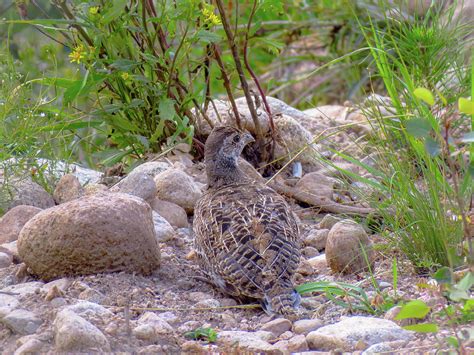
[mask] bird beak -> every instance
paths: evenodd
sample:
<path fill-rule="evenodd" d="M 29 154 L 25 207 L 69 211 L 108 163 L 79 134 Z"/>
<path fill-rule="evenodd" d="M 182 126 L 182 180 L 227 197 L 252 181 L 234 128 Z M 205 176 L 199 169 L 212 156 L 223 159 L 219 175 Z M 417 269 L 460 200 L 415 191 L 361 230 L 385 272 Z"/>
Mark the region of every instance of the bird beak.
<path fill-rule="evenodd" d="M 245 144 L 246 145 L 250 143 L 255 142 L 255 140 L 251 134 L 247 133 L 245 133 L 242 137 L 243 140 Z"/>

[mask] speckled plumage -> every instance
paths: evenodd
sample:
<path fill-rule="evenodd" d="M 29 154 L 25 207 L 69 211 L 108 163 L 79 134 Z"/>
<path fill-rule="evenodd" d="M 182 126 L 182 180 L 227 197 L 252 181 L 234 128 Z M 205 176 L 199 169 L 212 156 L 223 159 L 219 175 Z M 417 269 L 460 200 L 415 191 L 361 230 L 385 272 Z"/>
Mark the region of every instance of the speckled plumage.
<path fill-rule="evenodd" d="M 300 254 L 299 232 L 294 216 L 285 200 L 272 189 L 262 184 L 251 181 L 238 167 L 237 160 L 243 148 L 250 140 L 249 135 L 230 127 L 222 127 L 214 130 L 206 143 L 205 157 L 209 183 L 209 189 L 198 202 L 195 208 L 195 216 L 193 226 L 195 234 L 195 246 L 199 265 L 210 281 L 224 292 L 236 298 L 245 299 L 251 298 L 260 300 L 264 309 L 269 313 L 292 314 L 299 303 L 299 296 L 293 289 L 292 278 L 298 266 Z M 235 142 L 237 135 L 241 136 L 239 142 Z"/>

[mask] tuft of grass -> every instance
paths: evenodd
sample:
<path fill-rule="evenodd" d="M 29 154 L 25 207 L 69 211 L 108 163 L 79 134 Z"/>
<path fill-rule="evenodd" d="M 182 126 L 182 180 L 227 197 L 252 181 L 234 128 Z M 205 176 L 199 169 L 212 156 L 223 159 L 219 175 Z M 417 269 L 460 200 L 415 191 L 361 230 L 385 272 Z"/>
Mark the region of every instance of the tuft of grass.
<path fill-rule="evenodd" d="M 366 40 L 377 68 L 374 77 L 382 79 L 393 106 L 394 117 L 384 118 L 374 105 L 368 113 L 377 120 L 374 126 L 378 133 L 373 142 L 379 157 L 376 174 L 378 182 L 372 186 L 382 192 L 385 198 L 382 202 L 372 201 L 384 219 L 385 235 L 400 248 L 420 271 L 433 270 L 441 266 L 455 267 L 465 262 L 470 253 L 465 220 L 473 190 L 472 177 L 469 173 L 468 164 L 463 157 L 469 147 L 468 143 L 459 139 L 460 133 L 470 129 L 471 124 L 468 116 L 457 110 L 456 103 L 461 96 L 468 96 L 470 87 L 469 74 L 463 43 L 465 28 L 442 19 L 440 13 L 431 9 L 423 19 L 415 18 L 411 21 L 386 18 L 386 27 L 378 27 L 375 23 L 363 28 Z M 446 10 L 449 21 L 454 10 L 453 6 Z"/>

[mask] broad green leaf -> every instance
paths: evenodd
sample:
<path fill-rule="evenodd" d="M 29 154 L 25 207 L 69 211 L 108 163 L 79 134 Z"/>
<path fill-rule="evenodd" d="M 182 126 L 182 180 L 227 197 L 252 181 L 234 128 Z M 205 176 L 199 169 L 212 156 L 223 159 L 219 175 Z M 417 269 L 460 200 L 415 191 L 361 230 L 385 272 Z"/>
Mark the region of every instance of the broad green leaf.
<path fill-rule="evenodd" d="M 421 88 L 419 88 L 415 89 L 413 93 L 415 96 L 429 105 L 433 105 L 435 102 L 433 94 L 428 89 L 419 87 Z"/>
<path fill-rule="evenodd" d="M 128 0 L 115 0 L 112 4 L 112 6 L 103 14 L 102 18 L 102 22 L 107 25 L 108 24 L 117 18 L 121 15 L 125 13 L 125 9 L 124 8 L 127 4 Z"/>
<path fill-rule="evenodd" d="M 399 320 L 410 318 L 416 318 L 421 319 L 425 317 L 429 312 L 431 308 L 424 302 L 420 300 L 414 300 L 409 302 L 403 306 L 398 314 L 394 319 Z"/>
<path fill-rule="evenodd" d="M 458 282 L 457 287 L 462 290 L 467 291 L 474 285 L 474 273 L 470 272 L 469 272 Z"/>
<path fill-rule="evenodd" d="M 104 123 L 102 120 L 91 120 L 89 121 L 84 121 L 60 123 L 55 125 L 46 126 L 41 128 L 41 131 L 53 131 L 72 130 L 76 130 L 84 128 L 97 127 L 98 127 Z"/>
<path fill-rule="evenodd" d="M 474 141 L 474 130 L 463 135 L 460 139 L 461 142 L 466 143 L 473 143 Z"/>
<path fill-rule="evenodd" d="M 447 340 L 447 341 L 449 345 L 450 345 L 455 348 L 458 348 L 459 347 L 459 343 L 456 337 L 452 336 L 449 337 L 445 339 Z"/>
<path fill-rule="evenodd" d="M 133 149 L 131 148 L 125 151 L 117 150 L 108 150 L 104 152 L 100 152 L 100 154 L 94 154 L 94 156 L 105 156 L 105 158 L 100 162 L 105 166 L 111 166 L 119 162 L 126 156 L 132 153 Z"/>
<path fill-rule="evenodd" d="M 217 333 L 214 329 L 210 328 L 198 328 L 190 332 L 185 333 L 184 336 L 191 339 L 196 340 L 204 340 L 212 343 L 216 341 L 217 337 Z"/>
<path fill-rule="evenodd" d="M 442 267 L 436 271 L 433 275 L 432 277 L 439 283 L 446 284 L 450 284 L 453 282 L 452 273 L 449 267 Z"/>
<path fill-rule="evenodd" d="M 462 300 L 466 300 L 470 298 L 470 297 L 467 291 L 460 289 L 455 285 L 449 292 L 449 298 L 453 301 L 454 301 L 458 302 Z"/>
<path fill-rule="evenodd" d="M 174 106 L 174 100 L 168 98 L 164 98 L 160 100 L 159 107 L 160 118 L 164 120 L 172 120 L 176 114 L 176 112 Z"/>
<path fill-rule="evenodd" d="M 432 138 L 428 136 L 425 141 L 425 147 L 427 151 L 430 155 L 432 157 L 434 157 L 440 154 L 441 150 L 441 148 L 437 141 Z"/>
<path fill-rule="evenodd" d="M 78 80 L 70 87 L 65 91 L 64 96 L 64 100 L 65 104 L 68 104 L 75 100 L 77 97 L 79 95 L 86 85 L 89 77 L 89 71 L 85 71 L 87 72 L 82 80 Z"/>
<path fill-rule="evenodd" d="M 436 324 L 430 323 L 419 323 L 421 324 L 408 325 L 403 327 L 404 329 L 413 331 L 421 333 L 437 333 L 438 331 L 438 327 Z"/>
<path fill-rule="evenodd" d="M 196 35 L 197 39 L 205 43 L 216 43 L 220 41 L 221 39 L 221 37 L 217 34 L 214 32 L 213 32 L 206 30 L 201 30 L 196 33 Z"/>
<path fill-rule="evenodd" d="M 460 112 L 471 115 L 474 115 L 474 101 L 464 98 L 460 97 L 458 101 L 458 107 Z"/>
<path fill-rule="evenodd" d="M 414 118 L 407 121 L 406 120 L 405 126 L 408 133 L 415 137 L 420 138 L 426 138 L 429 134 L 432 128 L 428 120 L 421 118 Z"/>
<path fill-rule="evenodd" d="M 127 59 L 118 59 L 111 63 L 111 68 L 112 67 L 118 70 L 124 71 L 128 71 L 132 69 L 136 66 L 140 64 L 139 62 L 133 60 Z"/>
<path fill-rule="evenodd" d="M 474 312 L 474 299 L 468 299 L 465 304 L 463 308 L 464 311 L 467 312 Z"/>

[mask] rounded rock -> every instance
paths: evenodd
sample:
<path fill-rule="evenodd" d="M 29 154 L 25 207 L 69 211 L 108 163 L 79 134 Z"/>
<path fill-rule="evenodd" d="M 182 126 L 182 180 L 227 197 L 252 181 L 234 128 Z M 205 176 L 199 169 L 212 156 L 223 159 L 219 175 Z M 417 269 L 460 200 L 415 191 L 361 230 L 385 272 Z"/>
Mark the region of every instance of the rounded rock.
<path fill-rule="evenodd" d="M 192 212 L 197 201 L 201 196 L 202 192 L 198 184 L 188 175 L 184 172 L 178 169 L 171 169 L 159 174 L 155 177 L 155 181 L 158 192 L 156 196 L 160 199 L 175 203 L 185 209 L 187 213 L 192 213 Z"/>
<path fill-rule="evenodd" d="M 351 220 L 346 219 L 335 224 L 329 233 L 326 245 L 326 256 L 327 262 L 332 271 L 336 273 L 350 274 L 363 271 L 373 267 L 373 250 L 369 239 L 362 226 Z"/>
<path fill-rule="evenodd" d="M 13 208 L 7 212 L 4 216 L 0 218 L 0 244 L 12 242 L 17 240 L 19 234 L 24 225 L 35 215 L 43 210 L 37 207 L 26 205 L 20 205 Z"/>
<path fill-rule="evenodd" d="M 137 173 L 132 173 L 127 176 L 110 189 L 111 192 L 118 192 L 130 194 L 141 198 L 147 201 L 151 201 L 155 198 L 157 190 L 156 185 L 152 177 L 151 177 L 145 173 L 135 172 Z"/>
<path fill-rule="evenodd" d="M 40 212 L 25 225 L 20 234 L 18 242 L 18 250 L 21 258 L 34 274 L 46 280 L 71 275 L 83 275 L 106 272 L 128 271 L 149 274 L 159 266 L 160 254 L 155 235 L 151 209 L 145 201 L 129 195 L 117 193 L 108 193 L 83 197 Z"/>
<path fill-rule="evenodd" d="M 153 210 L 166 219 L 171 226 L 178 228 L 185 228 L 189 227 L 186 210 L 180 206 L 172 202 L 162 200 L 155 198 L 150 204 Z"/>
<path fill-rule="evenodd" d="M 77 177 L 71 174 L 67 174 L 63 176 L 58 182 L 55 188 L 53 195 L 54 200 L 57 204 L 61 204 L 78 198 L 84 195 L 84 190 Z"/>

